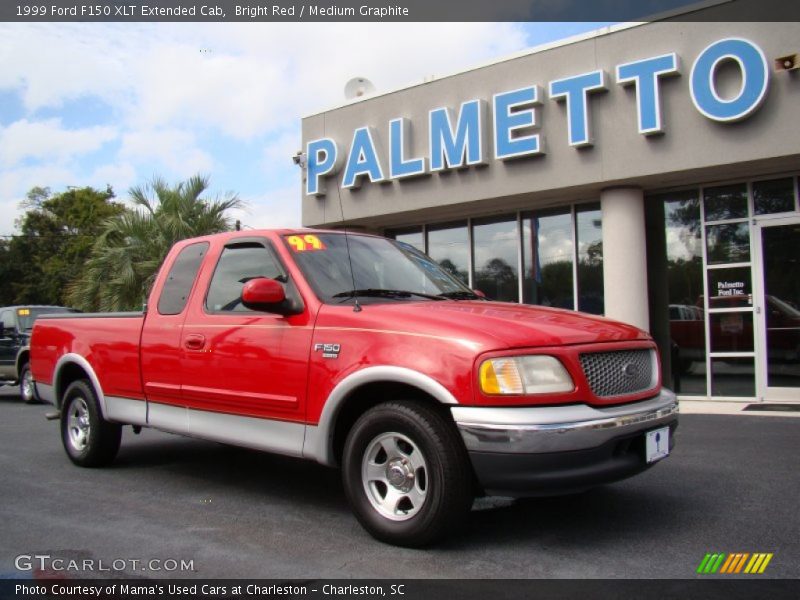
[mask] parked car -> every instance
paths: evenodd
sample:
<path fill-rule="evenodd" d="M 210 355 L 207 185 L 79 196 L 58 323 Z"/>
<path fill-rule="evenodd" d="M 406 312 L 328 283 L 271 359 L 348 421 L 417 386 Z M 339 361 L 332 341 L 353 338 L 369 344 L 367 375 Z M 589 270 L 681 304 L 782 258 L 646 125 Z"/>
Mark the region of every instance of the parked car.
<path fill-rule="evenodd" d="M 636 475 L 667 456 L 673 446 L 678 410 L 675 395 L 662 387 L 657 349 L 649 335 L 637 327 L 571 311 L 485 300 L 410 245 L 370 235 L 307 230 L 230 232 L 179 242 L 170 252 L 154 283 L 145 313 L 46 316 L 35 323 L 31 345 L 33 374 L 38 392 L 60 410 L 61 439 L 70 461 L 82 467 L 109 465 L 119 450 L 122 426 L 146 427 L 310 459 L 342 468 L 344 489 L 359 522 L 378 539 L 411 547 L 431 543 L 461 525 L 476 493 L 520 496 L 574 492 Z"/>
<path fill-rule="evenodd" d="M 27 403 L 32 403 L 37 400 L 29 365 L 29 338 L 35 321 L 41 314 L 66 313 L 75 313 L 75 309 L 58 306 L 48 306 L 26 305 L 24 306 L 0 307 L 0 381 L 20 385 L 20 398 Z"/>
<path fill-rule="evenodd" d="M 679 376 L 690 372 L 692 365 L 696 362 L 705 362 L 705 321 L 703 309 L 699 306 L 679 304 L 669 304 L 669 321 L 672 352 L 673 376 Z"/>

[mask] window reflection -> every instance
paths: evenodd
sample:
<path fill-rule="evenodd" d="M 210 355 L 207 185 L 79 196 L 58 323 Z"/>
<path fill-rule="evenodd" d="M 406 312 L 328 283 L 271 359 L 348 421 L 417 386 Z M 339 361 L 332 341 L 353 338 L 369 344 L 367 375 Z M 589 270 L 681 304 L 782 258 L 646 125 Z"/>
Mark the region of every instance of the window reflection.
<path fill-rule="evenodd" d="M 716 358 L 711 360 L 711 396 L 748 397 L 755 397 L 755 379 L 754 358 L 749 357 L 741 358 Z"/>
<path fill-rule="evenodd" d="M 750 267 L 735 267 L 731 268 L 717 268 L 708 270 L 709 309 L 721 308 L 748 308 L 752 306 L 752 292 Z"/>
<path fill-rule="evenodd" d="M 748 217 L 747 198 L 747 189 L 746 184 L 735 184 L 704 189 L 704 199 L 705 219 L 707 222 Z"/>
<path fill-rule="evenodd" d="M 599 204 L 576 207 L 576 222 L 578 258 L 577 274 L 578 280 L 578 310 L 595 314 L 604 314 L 603 259 L 602 234 L 602 222 Z"/>
<path fill-rule="evenodd" d="M 518 247 L 519 239 L 516 218 L 501 221 L 477 222 L 473 225 L 474 260 L 475 270 L 474 287 L 483 292 L 491 299 L 503 301 L 518 302 L 519 298 L 518 277 Z"/>
<path fill-rule="evenodd" d="M 540 213 L 523 216 L 523 302 L 569 309 L 574 309 L 573 270 L 574 249 L 571 214 L 567 209 L 556 212 Z"/>
<path fill-rule="evenodd" d="M 428 255 L 439 263 L 443 268 L 466 284 L 468 284 L 469 259 L 468 234 L 466 223 L 461 224 L 428 229 Z"/>
<path fill-rule="evenodd" d="M 731 224 L 713 225 L 707 227 L 706 233 L 708 256 L 708 264 L 715 264 L 745 262 L 750 261 L 750 240 L 748 222 Z"/>
<path fill-rule="evenodd" d="M 711 313 L 710 318 L 710 344 L 712 352 L 752 352 L 754 348 L 753 341 L 753 312 L 726 312 L 724 313 Z"/>
<path fill-rule="evenodd" d="M 664 202 L 666 234 L 667 275 L 668 279 L 670 334 L 672 349 L 672 374 L 676 391 L 685 394 L 706 394 L 705 353 L 705 318 L 703 308 L 703 275 L 700 204 L 697 189 L 658 196 Z"/>
<path fill-rule="evenodd" d="M 414 228 L 410 229 L 396 230 L 387 231 L 387 237 L 393 238 L 400 242 L 406 243 L 423 252 L 425 251 L 424 246 L 424 240 L 422 228 Z"/>
<path fill-rule="evenodd" d="M 800 280 L 797 275 L 800 264 L 800 225 L 792 225 L 765 227 L 762 231 L 762 254 L 764 258 L 763 271 L 766 304 L 767 382 L 770 387 L 800 388 Z"/>
<path fill-rule="evenodd" d="M 793 211 L 795 207 L 794 196 L 794 182 L 793 178 L 784 178 L 782 179 L 754 182 L 752 187 L 753 191 L 754 207 L 754 212 L 758 215 Z"/>

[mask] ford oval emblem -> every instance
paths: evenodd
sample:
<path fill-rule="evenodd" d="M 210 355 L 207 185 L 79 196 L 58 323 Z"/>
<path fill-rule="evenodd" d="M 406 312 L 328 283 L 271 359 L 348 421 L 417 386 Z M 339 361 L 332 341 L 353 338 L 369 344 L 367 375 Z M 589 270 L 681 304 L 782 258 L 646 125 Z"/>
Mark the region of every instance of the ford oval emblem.
<path fill-rule="evenodd" d="M 629 362 L 623 366 L 622 371 L 624 377 L 629 379 L 633 378 L 638 375 L 639 371 L 639 367 L 634 363 Z"/>

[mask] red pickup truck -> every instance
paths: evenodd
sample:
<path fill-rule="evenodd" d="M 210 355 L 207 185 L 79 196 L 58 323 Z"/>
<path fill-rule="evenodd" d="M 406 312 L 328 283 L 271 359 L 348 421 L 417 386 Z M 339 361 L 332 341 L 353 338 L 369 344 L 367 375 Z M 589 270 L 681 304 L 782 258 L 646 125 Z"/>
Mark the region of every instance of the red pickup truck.
<path fill-rule="evenodd" d="M 38 395 L 58 407 L 64 448 L 74 464 L 91 467 L 110 464 L 119 449 L 122 426 L 145 427 L 304 458 L 342 468 L 344 490 L 358 519 L 373 536 L 390 543 L 417 546 L 431 543 L 462 523 L 477 493 L 521 496 L 575 492 L 637 474 L 670 453 L 679 412 L 674 394 L 662 387 L 656 346 L 646 332 L 611 320 L 568 311 L 489 301 L 473 292 L 412 246 L 376 236 L 304 229 L 236 232 L 182 241 L 171 250 L 154 283 L 145 312 L 47 316 L 37 320 L 31 340 L 32 372 Z"/>

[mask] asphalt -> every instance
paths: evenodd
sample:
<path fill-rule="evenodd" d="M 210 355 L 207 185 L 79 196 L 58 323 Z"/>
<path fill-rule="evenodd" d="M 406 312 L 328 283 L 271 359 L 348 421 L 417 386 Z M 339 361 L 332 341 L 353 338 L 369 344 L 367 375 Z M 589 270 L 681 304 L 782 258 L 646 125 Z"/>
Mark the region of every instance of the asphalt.
<path fill-rule="evenodd" d="M 26 577 L 14 567 L 16 556 L 42 554 L 65 559 L 113 560 L 192 560 L 193 572 L 139 572 L 129 569 L 114 575 L 136 577 L 265 578 L 693 578 L 706 552 L 769 552 L 775 555 L 761 578 L 800 578 L 800 520 L 797 513 L 800 490 L 797 461 L 800 450 L 800 418 L 683 414 L 673 455 L 647 472 L 629 480 L 566 498 L 478 500 L 463 531 L 437 547 L 424 550 L 401 549 L 376 542 L 362 530 L 348 509 L 337 472 L 312 463 L 145 430 L 138 436 L 126 427 L 118 460 L 107 469 L 79 469 L 66 460 L 56 425 L 43 417 L 52 407 L 21 404 L 7 387 L 0 395 L 0 576 Z"/>

